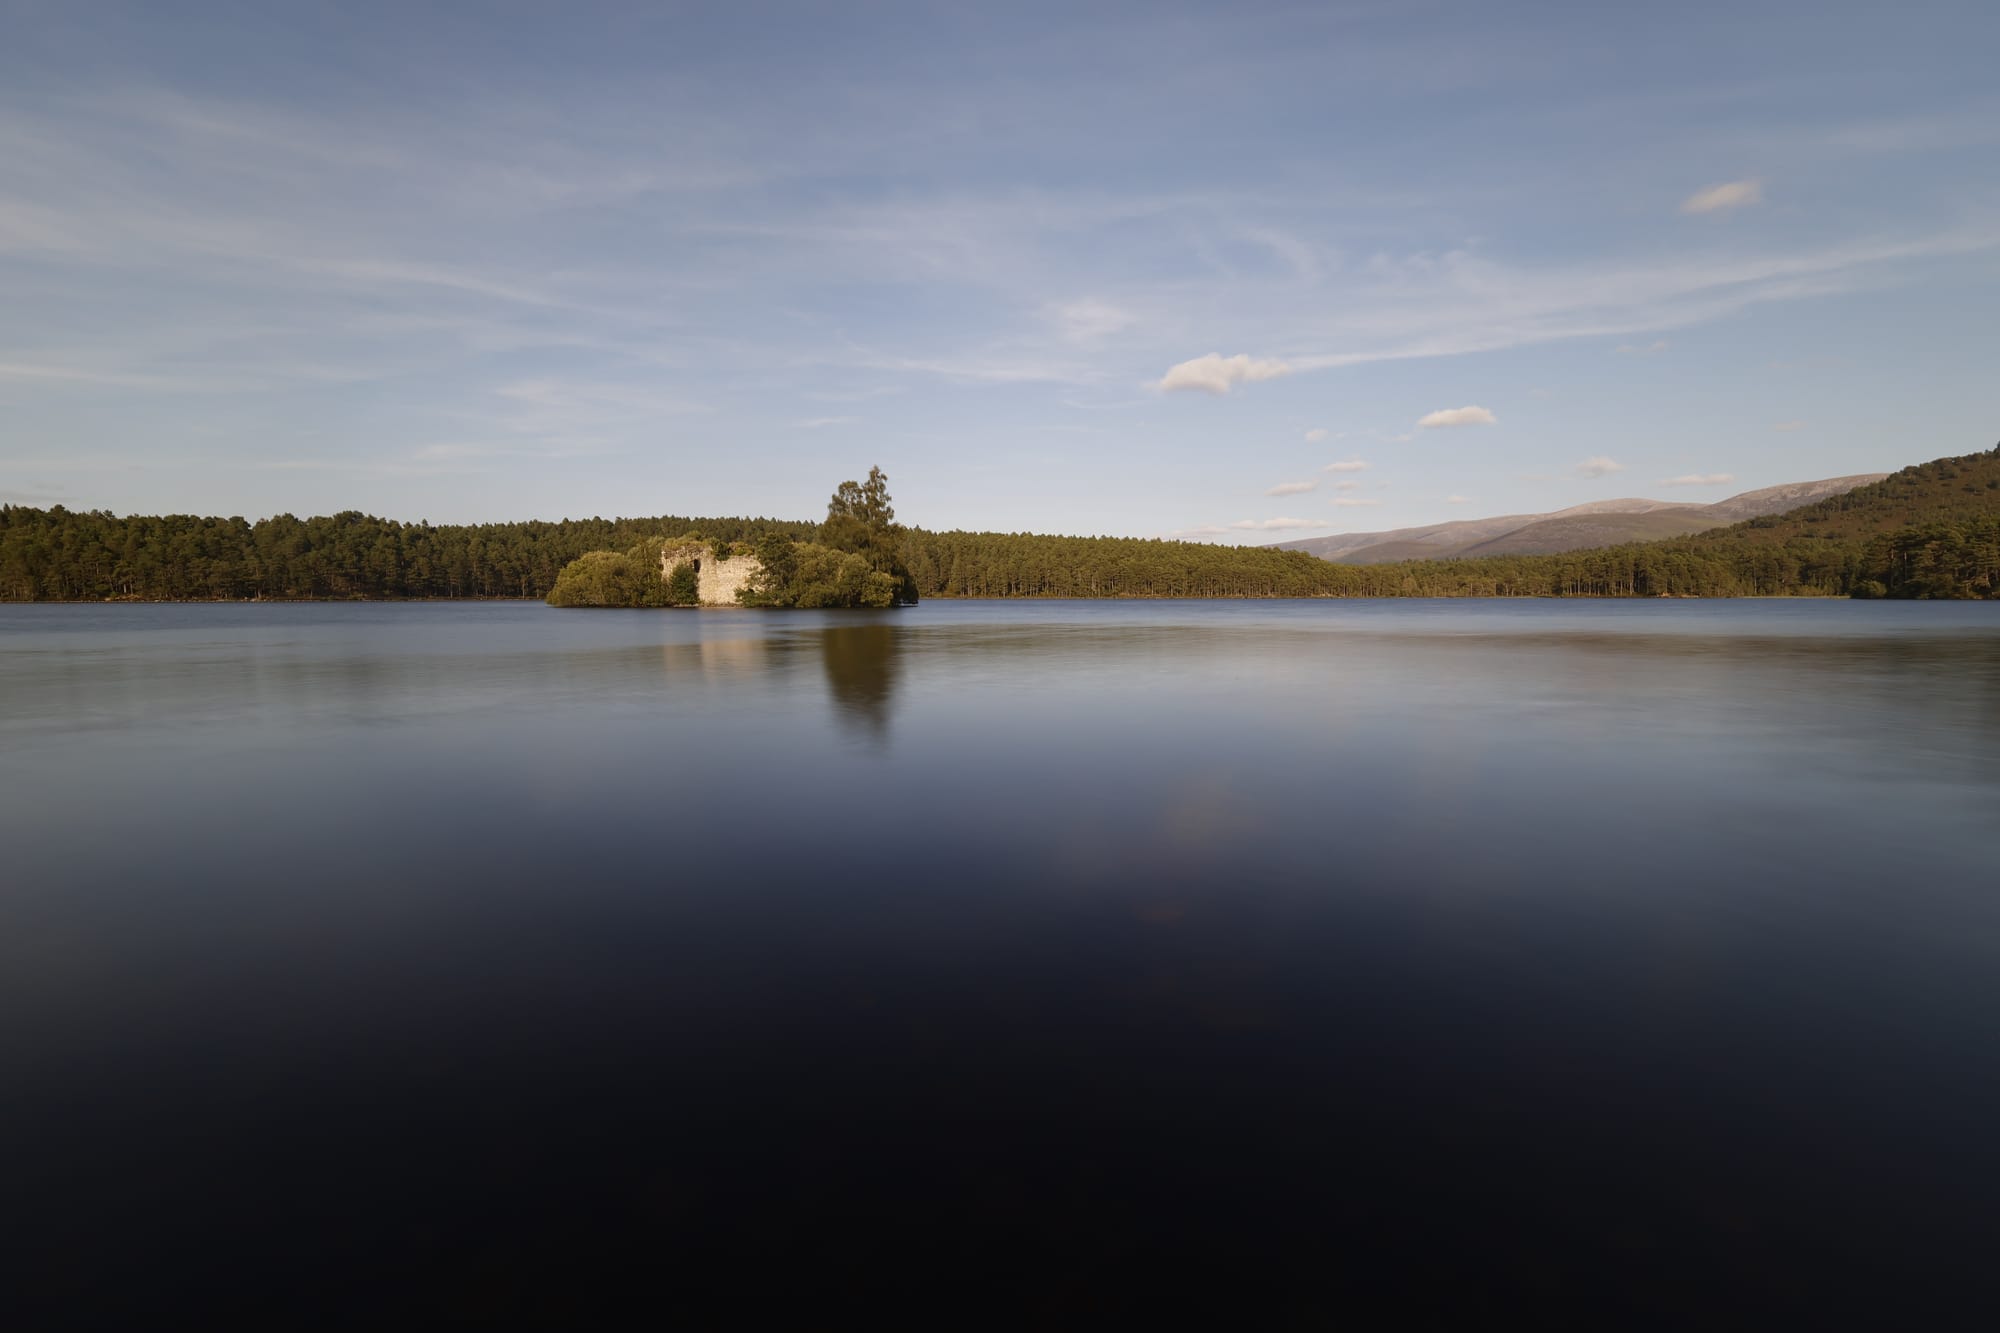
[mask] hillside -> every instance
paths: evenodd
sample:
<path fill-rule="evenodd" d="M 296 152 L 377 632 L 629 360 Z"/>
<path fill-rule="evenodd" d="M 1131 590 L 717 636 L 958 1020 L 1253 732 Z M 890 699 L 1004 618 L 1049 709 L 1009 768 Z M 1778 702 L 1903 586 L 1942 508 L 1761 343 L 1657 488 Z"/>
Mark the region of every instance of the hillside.
<path fill-rule="evenodd" d="M 1915 526 L 1990 517 L 2000 510 L 2000 451 L 1937 460 L 1909 467 L 1863 486 L 1776 514 L 1765 514 L 1706 536 L 1708 540 L 1759 545 L 1780 545 L 1800 540 L 1828 543 L 1863 541 Z"/>
<path fill-rule="evenodd" d="M 1543 554 L 1504 554 L 1380 565 L 1354 570 L 1367 593 L 1425 596 L 1827 596 L 2000 599 L 2000 447 L 1991 452 L 1935 460 L 1781 514 L 1757 516 L 1726 528 L 1666 540 Z"/>
<path fill-rule="evenodd" d="M 1595 501 L 1548 513 L 1506 515 L 1370 533 L 1352 533 L 1275 543 L 1280 549 L 1297 550 L 1345 564 L 1378 564 L 1414 559 L 1440 559 L 1463 556 L 1548 553 L 1661 539 L 1722 527 L 1752 517 L 1775 514 L 1884 479 L 1888 474 L 1876 473 L 1786 484 L 1745 492 L 1711 504 L 1694 504 L 1633 497 Z"/>
<path fill-rule="evenodd" d="M 1301 551 L 1332 562 L 1363 564 L 1414 558 L 1439 557 L 1470 544 L 1490 539 L 1555 515 L 1549 514 L 1516 514 L 1376 532 L 1344 533 L 1326 537 L 1291 540 L 1272 544 L 1273 549 Z"/>

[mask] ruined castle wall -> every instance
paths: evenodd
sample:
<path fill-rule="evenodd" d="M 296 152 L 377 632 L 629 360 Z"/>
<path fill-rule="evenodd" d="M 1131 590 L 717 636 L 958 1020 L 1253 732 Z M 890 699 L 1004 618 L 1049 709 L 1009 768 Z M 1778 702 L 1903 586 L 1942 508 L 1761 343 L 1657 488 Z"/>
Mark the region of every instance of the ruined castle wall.
<path fill-rule="evenodd" d="M 697 561 L 697 597 L 702 606 L 738 606 L 737 592 L 751 583 L 762 570 L 761 562 L 753 555 L 742 552 L 725 561 L 716 560 L 712 546 L 700 545 L 664 549 L 661 556 L 661 577 L 665 580 L 679 565 Z"/>
<path fill-rule="evenodd" d="M 737 593 L 748 585 L 761 570 L 761 562 L 752 554 L 739 554 L 726 561 L 714 560 L 712 551 L 703 560 L 698 576 L 699 599 L 704 606 L 738 606 Z"/>

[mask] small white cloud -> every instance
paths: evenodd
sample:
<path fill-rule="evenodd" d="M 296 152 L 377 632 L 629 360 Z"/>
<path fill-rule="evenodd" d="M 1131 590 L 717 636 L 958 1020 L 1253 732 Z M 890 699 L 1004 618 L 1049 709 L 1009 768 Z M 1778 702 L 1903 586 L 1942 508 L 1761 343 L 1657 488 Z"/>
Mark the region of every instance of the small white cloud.
<path fill-rule="evenodd" d="M 1355 473 L 1367 470 L 1369 465 L 1366 461 L 1355 459 L 1332 462 L 1325 466 L 1323 470 L 1330 473 Z"/>
<path fill-rule="evenodd" d="M 1807 423 L 1801 420 L 1789 420 L 1772 424 L 1771 430 L 1779 432 L 1793 432 L 1803 429 Z"/>
<path fill-rule="evenodd" d="M 1210 524 L 1171 532 L 1167 536 L 1174 538 L 1211 537 L 1227 535 L 1230 529 L 1217 525 Z"/>
<path fill-rule="evenodd" d="M 1331 437 L 1331 432 L 1325 428 L 1314 428 L 1305 432 L 1304 438 L 1307 442 L 1316 443 L 1324 441 Z"/>
<path fill-rule="evenodd" d="M 1671 346 L 1667 340 L 1661 339 L 1648 344 L 1620 344 L 1615 350 L 1617 354 L 1645 356 L 1655 355 L 1665 352 Z"/>
<path fill-rule="evenodd" d="M 1447 497 L 1445 503 L 1452 505 L 1459 505 L 1471 503 L 1471 498 L 1457 494 L 1452 494 Z"/>
<path fill-rule="evenodd" d="M 1684 214 L 1704 214 L 1728 211 L 1761 202 L 1761 181 L 1752 179 L 1714 185 L 1698 191 L 1681 204 L 1680 211 Z"/>
<path fill-rule="evenodd" d="M 1319 484 L 1317 480 L 1283 482 L 1268 489 L 1265 495 L 1272 496 L 1284 496 L 1305 493 L 1315 490 Z"/>
<path fill-rule="evenodd" d="M 843 425 L 857 424 L 861 419 L 849 416 L 829 416 L 798 420 L 794 424 L 797 428 L 810 430 Z"/>
<path fill-rule="evenodd" d="M 1155 386 L 1163 392 L 1196 391 L 1220 395 L 1229 393 L 1235 384 L 1274 379 L 1290 372 L 1291 367 L 1280 360 L 1254 359 L 1244 353 L 1226 358 L 1211 352 L 1210 354 L 1175 364 Z"/>
<path fill-rule="evenodd" d="M 1332 497 L 1330 501 L 1332 505 L 1343 507 L 1368 507 L 1381 505 L 1382 501 L 1378 498 L 1343 495 Z"/>
<path fill-rule="evenodd" d="M 490 446 L 465 443 L 432 443 L 417 448 L 410 456 L 412 461 L 420 463 L 454 461 L 472 458 L 492 456 L 500 451 Z"/>
<path fill-rule="evenodd" d="M 1240 520 L 1229 525 L 1230 530 L 1247 531 L 1282 531 L 1326 527 L 1326 523 L 1289 517 L 1279 517 L 1261 520 Z"/>
<path fill-rule="evenodd" d="M 1335 483 L 1334 488 L 1339 491 L 1351 491 L 1359 489 L 1363 486 L 1363 483 L 1357 480 L 1343 480 Z"/>
<path fill-rule="evenodd" d="M 1086 299 L 1054 307 L 1049 313 L 1066 340 L 1076 343 L 1094 343 L 1131 327 L 1138 322 L 1137 317 L 1130 312 L 1097 300 Z"/>
<path fill-rule="evenodd" d="M 1466 406 L 1458 408 L 1434 411 L 1421 418 L 1416 425 L 1421 429 L 1459 427 L 1463 426 L 1496 424 L 1497 418 L 1493 412 L 1482 406 Z"/>
<path fill-rule="evenodd" d="M 1586 478 L 1600 478 L 1624 470 L 1624 465 L 1606 456 L 1593 456 L 1577 464 L 1574 470 L 1576 475 Z"/>
<path fill-rule="evenodd" d="M 1720 485 L 1733 482 L 1736 475 L 1728 473 L 1713 473 L 1709 474 L 1688 474 L 1659 481 L 1657 485 L 1669 487 L 1694 487 Z"/>

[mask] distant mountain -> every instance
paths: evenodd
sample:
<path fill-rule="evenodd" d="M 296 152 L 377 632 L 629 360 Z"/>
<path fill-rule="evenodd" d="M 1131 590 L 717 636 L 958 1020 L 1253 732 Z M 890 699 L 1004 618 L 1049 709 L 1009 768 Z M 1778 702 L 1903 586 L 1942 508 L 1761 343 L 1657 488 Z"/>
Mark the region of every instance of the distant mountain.
<path fill-rule="evenodd" d="M 1692 504 L 1633 497 L 1596 501 L 1549 513 L 1506 515 L 1379 532 L 1347 534 L 1277 543 L 1282 549 L 1303 551 L 1342 564 L 1375 564 L 1417 559 L 1513 554 L 1546 554 L 1688 535 L 1767 515 L 1781 513 L 1883 480 L 1890 474 L 1876 473 L 1781 485 L 1745 492 L 1711 504 Z"/>
<path fill-rule="evenodd" d="M 1719 519 L 1695 507 L 1678 506 L 1650 511 L 1554 515 L 1489 540 L 1456 549 L 1452 554 L 1466 556 L 1517 554 L 1546 554 L 1688 535 L 1727 524 L 1728 519 Z"/>

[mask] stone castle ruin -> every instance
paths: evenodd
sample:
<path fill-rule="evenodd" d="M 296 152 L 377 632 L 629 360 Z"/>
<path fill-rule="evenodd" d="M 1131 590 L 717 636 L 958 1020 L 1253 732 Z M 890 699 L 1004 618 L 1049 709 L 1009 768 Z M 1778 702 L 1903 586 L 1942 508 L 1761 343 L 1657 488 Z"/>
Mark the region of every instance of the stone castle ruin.
<path fill-rule="evenodd" d="M 660 574 L 663 580 L 669 577 L 678 566 L 692 563 L 696 574 L 698 604 L 705 607 L 734 607 L 738 605 L 737 593 L 751 583 L 762 571 L 761 563 L 754 554 L 739 548 L 728 559 L 718 559 L 713 546 L 706 543 L 681 544 L 662 548 Z"/>

